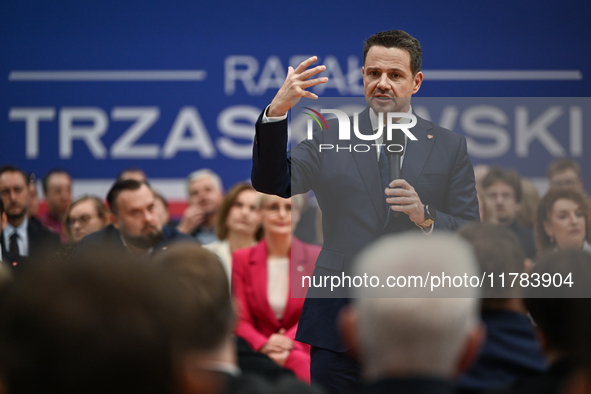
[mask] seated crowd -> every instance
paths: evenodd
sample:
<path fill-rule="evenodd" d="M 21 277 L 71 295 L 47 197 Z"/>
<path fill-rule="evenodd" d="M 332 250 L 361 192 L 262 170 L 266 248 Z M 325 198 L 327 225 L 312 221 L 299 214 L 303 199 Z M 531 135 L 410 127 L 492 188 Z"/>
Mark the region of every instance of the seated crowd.
<path fill-rule="evenodd" d="M 288 199 L 258 193 L 247 183 L 238 183 L 224 193 L 221 177 L 205 168 L 187 176 L 187 206 L 180 218 L 171 218 L 166 199 L 150 185 L 148 177 L 139 167 L 123 170 L 104 197 L 83 195 L 72 201 L 72 177 L 63 169 L 50 170 L 41 180 L 45 209 L 39 216 L 35 176 L 9 164 L 0 167 L 0 393 L 46 392 L 305 393 L 321 393 L 323 389 L 310 381 L 310 346 L 294 339 L 306 292 L 302 277 L 312 275 L 321 244 L 320 212 L 309 196 L 298 195 Z M 353 288 L 353 303 L 341 313 L 342 334 L 352 358 L 360 364 L 366 384 L 362 392 L 440 392 L 579 393 L 591 388 L 591 299 L 583 284 L 591 282 L 591 203 L 584 190 L 577 162 L 561 158 L 548 167 L 549 188 L 541 198 L 532 182 L 510 169 L 475 166 L 475 176 L 482 223 L 467 224 L 456 233 L 386 235 L 357 256 L 356 270 L 360 273 L 371 270 L 385 276 L 399 271 L 436 269 L 449 274 L 511 278 L 510 274 L 573 277 L 575 284 L 555 294 L 534 286 L 496 286 L 486 281 L 457 298 L 370 298 Z M 417 249 L 431 250 L 429 254 L 414 254 Z"/>

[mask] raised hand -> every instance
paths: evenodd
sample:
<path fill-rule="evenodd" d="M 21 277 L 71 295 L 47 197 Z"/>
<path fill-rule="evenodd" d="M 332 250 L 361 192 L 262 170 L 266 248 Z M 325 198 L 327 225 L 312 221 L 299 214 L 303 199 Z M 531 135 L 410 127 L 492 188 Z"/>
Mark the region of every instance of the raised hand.
<path fill-rule="evenodd" d="M 308 70 L 307 68 L 317 60 L 317 56 L 312 56 L 301 63 L 295 70 L 290 65 L 287 76 L 282 86 L 272 101 L 269 107 L 266 115 L 269 117 L 276 117 L 285 115 L 302 97 L 317 99 L 318 96 L 306 89 L 328 81 L 328 77 L 324 77 L 313 79 L 309 79 L 318 74 L 327 68 L 323 65 L 317 66 Z"/>

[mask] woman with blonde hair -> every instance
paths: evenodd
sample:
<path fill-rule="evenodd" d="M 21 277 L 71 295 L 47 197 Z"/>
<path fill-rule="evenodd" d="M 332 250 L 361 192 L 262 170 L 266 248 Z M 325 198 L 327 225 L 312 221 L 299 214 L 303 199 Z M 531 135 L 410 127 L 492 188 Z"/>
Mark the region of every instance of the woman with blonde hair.
<path fill-rule="evenodd" d="M 278 364 L 293 371 L 299 379 L 306 382 L 310 382 L 310 346 L 295 340 L 297 328 L 306 290 L 302 283 L 302 277 L 311 275 L 321 247 L 300 242 L 292 233 L 298 220 L 303 203 L 301 195 L 286 199 L 277 196 L 263 195 L 259 201 L 262 223 L 265 233 L 265 238 L 255 246 L 237 251 L 233 255 L 232 289 L 238 305 L 238 321 L 234 334 L 246 340 L 253 349 L 266 355 Z"/>

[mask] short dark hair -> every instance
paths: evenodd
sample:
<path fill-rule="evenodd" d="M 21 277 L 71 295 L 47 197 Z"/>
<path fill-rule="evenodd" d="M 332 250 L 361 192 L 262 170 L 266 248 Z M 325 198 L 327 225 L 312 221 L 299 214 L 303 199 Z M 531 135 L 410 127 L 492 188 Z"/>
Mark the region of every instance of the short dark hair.
<path fill-rule="evenodd" d="M 0 219 L 1 221 L 1 216 L 4 212 L 4 204 L 2 199 L 0 197 Z"/>
<path fill-rule="evenodd" d="M 591 254 L 585 251 L 577 250 L 561 250 L 544 255 L 535 265 L 531 274 L 537 274 L 541 277 L 545 274 L 549 274 L 553 278 L 555 274 L 562 274 L 563 281 L 570 273 L 573 283 L 572 287 L 565 285 L 556 288 L 540 286 L 536 287 L 526 287 L 526 293 L 525 304 L 535 322 L 545 335 L 549 345 L 554 349 L 564 352 L 566 356 L 573 355 L 581 345 L 580 340 L 573 336 L 581 322 L 581 317 L 587 318 L 587 327 L 584 331 L 588 336 L 591 311 L 591 299 L 589 295 L 588 285 L 591 281 Z"/>
<path fill-rule="evenodd" d="M 116 180 L 117 181 L 123 180 L 128 178 L 124 178 L 124 175 L 129 172 L 141 172 L 144 176 L 146 179 L 147 177 L 145 173 L 141 168 L 137 167 L 129 167 L 124 169 L 117 175 Z"/>
<path fill-rule="evenodd" d="M 151 187 L 146 183 L 131 179 L 116 181 L 111 188 L 108 193 L 106 199 L 109 206 L 110 211 L 114 214 L 116 214 L 118 209 L 117 204 L 117 199 L 119 195 L 122 191 L 129 190 L 139 190 L 144 184 L 149 188 Z"/>
<path fill-rule="evenodd" d="M 175 353 L 178 326 L 181 318 L 179 302 L 181 298 L 174 282 L 159 270 L 131 259 L 105 255 L 98 258 L 38 265 L 22 274 L 17 281 L 7 285 L 0 300 L 0 373 L 9 392 L 14 394 L 39 392 L 100 394 L 105 393 L 172 393 L 175 385 Z"/>
<path fill-rule="evenodd" d="M 54 175 L 57 174 L 64 174 L 68 176 L 71 180 L 71 175 L 65 170 L 60 168 L 56 168 L 47 172 L 42 179 L 42 187 L 44 195 L 46 195 L 48 190 L 48 186 L 49 178 Z"/>
<path fill-rule="evenodd" d="M 494 273 L 495 277 L 503 273 L 507 276 L 511 273 L 520 273 L 524 272 L 524 264 L 525 256 L 520 241 L 513 231 L 503 225 L 488 223 L 470 223 L 460 228 L 458 232 L 460 236 L 467 240 L 472 246 L 476 255 L 481 272 Z M 518 287 L 489 287 L 490 283 L 485 281 L 482 306 L 485 308 L 490 305 L 497 305 L 503 301 L 497 299 L 487 300 L 490 298 L 515 298 L 523 296 L 518 291 Z"/>
<path fill-rule="evenodd" d="M 184 345 L 189 349 L 204 351 L 216 350 L 231 334 L 235 323 L 235 313 L 233 307 L 228 278 L 222 264 L 216 255 L 195 243 L 178 243 L 163 251 L 155 257 L 154 264 L 173 275 L 176 279 L 181 290 L 185 292 L 189 307 L 186 311 L 186 325 Z"/>
<path fill-rule="evenodd" d="M 0 177 L 3 173 L 8 172 L 16 172 L 20 173 L 23 177 L 26 184 L 28 188 L 29 180 L 29 175 L 24 171 L 18 167 L 10 164 L 6 164 L 1 167 L 0 168 Z"/>
<path fill-rule="evenodd" d="M 572 169 L 576 173 L 579 178 L 580 176 L 580 166 L 574 159 L 564 158 L 560 158 L 562 159 L 557 159 L 551 162 L 547 169 L 546 173 L 549 180 L 556 174 L 564 171 L 568 169 Z"/>
<path fill-rule="evenodd" d="M 485 190 L 497 181 L 501 181 L 506 184 L 510 186 L 514 191 L 515 199 L 518 204 L 521 200 L 522 196 L 521 177 L 518 172 L 512 169 L 505 169 L 498 167 L 492 167 L 482 181 L 482 188 Z"/>
<path fill-rule="evenodd" d="M 422 58 L 422 50 L 418 40 L 402 30 L 392 30 L 377 33 L 371 36 L 364 42 L 363 53 L 363 64 L 365 65 L 367 54 L 369 50 L 372 46 L 382 46 L 388 48 L 397 48 L 405 50 L 410 54 L 410 68 L 413 76 L 417 74 L 421 70 Z"/>

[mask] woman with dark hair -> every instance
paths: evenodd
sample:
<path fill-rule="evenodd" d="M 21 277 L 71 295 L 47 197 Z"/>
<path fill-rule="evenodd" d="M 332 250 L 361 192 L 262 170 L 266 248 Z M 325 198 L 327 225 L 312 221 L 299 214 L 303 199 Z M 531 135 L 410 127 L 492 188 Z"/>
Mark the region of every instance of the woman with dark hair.
<path fill-rule="evenodd" d="M 102 229 L 108 224 L 108 212 L 103 202 L 96 197 L 90 196 L 83 196 L 72 203 L 67 209 L 63 218 L 63 231 L 67 238 L 69 243 L 75 244 L 87 235 Z"/>
<path fill-rule="evenodd" d="M 252 348 L 266 355 L 278 364 L 293 371 L 299 379 L 306 382 L 310 382 L 310 346 L 295 340 L 296 333 L 306 291 L 302 278 L 311 275 L 320 250 L 319 246 L 303 243 L 291 234 L 298 221 L 303 202 L 301 195 L 286 199 L 277 196 L 261 195 L 258 204 L 265 233 L 265 238 L 255 246 L 237 251 L 233 255 L 232 285 L 234 296 L 238 305 L 238 321 L 234 333 L 247 341 Z"/>
<path fill-rule="evenodd" d="M 263 231 L 260 225 L 260 216 L 256 206 L 258 194 L 251 185 L 244 183 L 239 183 L 230 190 L 225 197 L 221 205 L 218 217 L 216 236 L 220 241 L 203 246 L 207 249 L 215 253 L 220 259 L 225 269 L 229 280 L 231 279 L 232 267 L 232 253 L 236 250 L 249 247 L 253 245 L 262 238 Z"/>
<path fill-rule="evenodd" d="M 539 256 L 552 251 L 568 249 L 591 251 L 591 206 L 587 196 L 579 190 L 572 187 L 552 187 L 541 200 L 538 209 L 535 224 L 535 234 L 537 250 Z"/>

